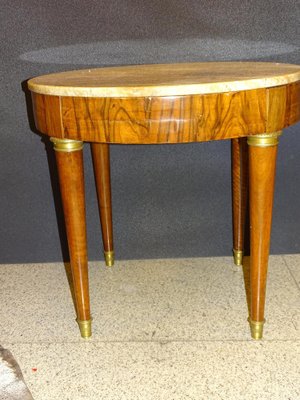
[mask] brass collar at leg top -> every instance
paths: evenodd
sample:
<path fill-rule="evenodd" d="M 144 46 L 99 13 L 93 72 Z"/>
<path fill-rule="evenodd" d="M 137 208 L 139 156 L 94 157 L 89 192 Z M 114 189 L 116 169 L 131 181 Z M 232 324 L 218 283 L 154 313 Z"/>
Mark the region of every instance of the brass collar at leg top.
<path fill-rule="evenodd" d="M 81 141 L 66 139 L 62 139 L 51 137 L 50 140 L 54 145 L 54 150 L 60 152 L 71 152 L 81 150 L 83 149 L 83 142 Z"/>
<path fill-rule="evenodd" d="M 247 138 L 247 142 L 249 146 L 265 147 L 274 146 L 278 144 L 279 142 L 278 137 L 282 134 L 281 130 L 276 132 L 270 133 L 259 134 L 252 136 L 248 136 Z"/>

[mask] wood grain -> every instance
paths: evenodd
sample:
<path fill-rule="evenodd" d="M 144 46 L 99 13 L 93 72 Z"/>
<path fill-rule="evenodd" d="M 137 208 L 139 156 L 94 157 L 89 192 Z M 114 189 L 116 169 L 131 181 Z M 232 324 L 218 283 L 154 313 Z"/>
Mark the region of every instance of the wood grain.
<path fill-rule="evenodd" d="M 298 100 L 300 95 L 300 82 L 286 87 L 282 87 L 235 92 L 191 96 L 120 98 L 96 98 L 68 97 L 48 99 L 52 97 L 33 93 L 36 126 L 41 132 L 51 136 L 94 142 L 107 143 L 147 144 L 166 143 L 181 143 L 228 139 L 268 132 L 282 129 L 300 120 L 300 109 Z"/>
<path fill-rule="evenodd" d="M 257 62 L 210 62 L 204 63 L 156 64 L 101 68 L 82 70 L 70 71 L 46 75 L 31 79 L 28 83 L 29 89 L 37 93 L 60 96 L 85 97 L 148 97 L 218 93 L 248 90 L 284 85 L 300 80 L 300 66 L 288 64 Z"/>
<path fill-rule="evenodd" d="M 269 133 L 276 132 L 282 129 L 281 127 L 285 125 L 285 121 L 287 98 L 287 86 L 277 86 L 279 87 L 269 88 L 266 93 L 267 109 L 266 128 L 266 132 Z"/>
<path fill-rule="evenodd" d="M 233 249 L 235 250 L 244 251 L 244 236 L 245 222 L 248 188 L 248 147 L 246 138 L 240 138 L 238 139 L 232 139 L 231 147 L 232 161 L 232 210 L 233 232 Z"/>
<path fill-rule="evenodd" d="M 266 95 L 267 105 L 267 112 L 266 131 L 271 133 L 282 129 L 282 127 L 287 127 L 294 124 L 299 121 L 300 117 L 300 82 L 296 82 L 290 85 L 268 88 Z"/>
<path fill-rule="evenodd" d="M 249 180 L 250 184 L 249 189 L 250 203 L 250 275 L 251 297 L 251 320 L 256 321 L 263 321 L 264 314 L 267 274 L 270 240 L 273 202 L 275 178 L 275 173 L 277 150 L 277 146 L 263 147 L 249 146 Z"/>
<path fill-rule="evenodd" d="M 300 82 L 295 82 L 287 87 L 286 107 L 285 120 L 285 125 L 286 127 L 294 124 L 298 122 L 300 118 Z"/>
<path fill-rule="evenodd" d="M 38 94 L 32 93 L 33 108 L 36 128 L 41 132 L 50 135 L 60 138 L 64 137 L 63 136 L 63 130 L 61 114 L 61 98 L 57 96 L 46 96 Z"/>
<path fill-rule="evenodd" d="M 107 252 L 113 251 L 113 240 L 112 217 L 111 192 L 110 175 L 110 157 L 109 146 L 108 144 L 92 143 L 91 146 L 95 179 L 97 192 L 98 204 L 100 217 L 104 251 Z"/>
<path fill-rule="evenodd" d="M 62 99 L 62 123 L 64 127 L 64 132 L 67 137 L 80 140 L 84 137 L 90 141 L 117 143 L 130 143 L 134 144 L 143 143 L 175 143 L 196 142 L 225 139 L 229 137 L 237 137 L 263 131 L 266 118 L 264 107 L 265 99 L 265 89 L 254 91 L 247 91 L 236 93 L 217 94 L 197 96 L 138 98 L 130 99 L 116 99 L 74 98 L 66 97 Z"/>
<path fill-rule="evenodd" d="M 65 220 L 72 273 L 75 298 L 78 319 L 82 321 L 90 319 L 89 287 L 88 282 L 87 240 L 86 235 L 85 206 L 83 167 L 83 161 L 82 150 L 71 152 L 56 152 L 56 158 L 59 176 L 59 180 Z"/>

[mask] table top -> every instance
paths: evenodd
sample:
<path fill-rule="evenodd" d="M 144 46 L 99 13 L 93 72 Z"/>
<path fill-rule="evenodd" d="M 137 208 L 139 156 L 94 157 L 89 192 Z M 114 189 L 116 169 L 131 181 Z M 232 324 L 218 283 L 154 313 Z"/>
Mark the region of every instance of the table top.
<path fill-rule="evenodd" d="M 300 81 L 300 66 L 298 65 L 263 62 L 207 62 L 201 63 L 157 64 L 99 68 L 70 71 L 39 76 L 28 81 L 28 87 L 33 92 L 46 95 L 59 96 L 86 97 L 134 97 L 157 96 L 172 96 L 231 92 L 280 86 Z"/>

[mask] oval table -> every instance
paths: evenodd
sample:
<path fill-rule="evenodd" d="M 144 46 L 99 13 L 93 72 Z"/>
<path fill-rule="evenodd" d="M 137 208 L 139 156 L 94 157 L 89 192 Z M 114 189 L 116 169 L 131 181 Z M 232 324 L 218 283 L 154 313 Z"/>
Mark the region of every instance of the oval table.
<path fill-rule="evenodd" d="M 89 337 L 91 333 L 91 320 L 88 281 L 88 268 L 85 213 L 85 203 L 82 148 L 85 141 L 91 143 L 99 206 L 106 264 L 110 267 L 114 261 L 112 226 L 109 151 L 109 143 L 130 144 L 154 144 L 199 142 L 232 139 L 233 246 L 234 260 L 237 265 L 242 265 L 245 212 L 249 185 L 250 229 L 250 282 L 251 302 L 249 319 L 252 337 L 256 339 L 262 338 L 263 330 L 266 283 L 269 252 L 276 159 L 278 139 L 283 129 L 300 120 L 300 66 L 286 64 L 253 62 L 221 62 L 217 63 L 193 63 L 131 66 L 80 70 L 46 75 L 28 80 L 28 86 L 31 92 L 36 126 L 39 131 L 51 137 L 55 149 L 65 219 L 77 310 L 77 319 L 82 337 Z"/>

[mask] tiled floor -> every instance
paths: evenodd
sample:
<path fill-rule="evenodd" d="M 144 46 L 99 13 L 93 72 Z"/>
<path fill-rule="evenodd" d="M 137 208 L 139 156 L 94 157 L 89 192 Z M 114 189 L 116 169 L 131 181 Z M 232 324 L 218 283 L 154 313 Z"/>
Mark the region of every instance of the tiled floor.
<path fill-rule="evenodd" d="M 18 361 L 35 400 L 56 400 L 141 399 L 146 400 L 221 399 L 300 400 L 300 254 L 270 257 L 267 297 L 265 336 L 261 342 L 251 340 L 247 321 L 248 259 L 243 270 L 233 265 L 232 258 L 214 258 L 120 261 L 111 269 L 104 268 L 104 262 L 90 263 L 90 288 L 93 319 L 93 337 L 88 340 L 80 339 L 66 271 L 63 264 L 0 265 L 0 344 L 11 351 Z"/>

